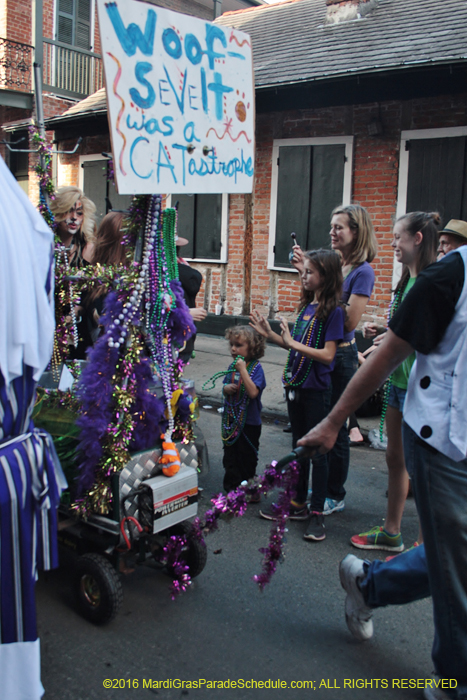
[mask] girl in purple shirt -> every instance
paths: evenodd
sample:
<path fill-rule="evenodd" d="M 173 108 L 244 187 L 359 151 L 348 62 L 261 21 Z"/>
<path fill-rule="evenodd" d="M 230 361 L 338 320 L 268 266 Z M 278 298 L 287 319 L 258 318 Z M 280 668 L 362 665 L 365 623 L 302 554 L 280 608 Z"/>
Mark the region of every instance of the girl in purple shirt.
<path fill-rule="evenodd" d="M 298 316 L 291 335 L 286 319 L 280 318 L 281 335 L 275 333 L 264 316 L 255 311 L 251 314 L 251 324 L 263 337 L 290 351 L 283 376 L 294 448 L 298 439 L 326 416 L 329 409 L 331 379 L 337 348 L 344 335 L 344 312 L 340 304 L 342 289 L 342 275 L 339 255 L 332 251 L 320 249 L 303 254 L 302 289 Z M 303 537 L 308 540 L 319 541 L 325 539 L 324 520 L 323 513 L 326 496 L 328 469 L 327 456 L 317 455 L 312 458 L 312 496 L 309 510 L 307 503 L 307 497 L 310 463 L 308 458 L 301 460 L 300 476 L 295 499 L 291 502 L 290 519 L 309 521 Z M 274 508 L 260 510 L 261 516 L 267 519 L 275 519 Z"/>
<path fill-rule="evenodd" d="M 331 377 L 332 390 L 331 399 L 331 408 L 335 405 L 358 367 L 358 356 L 354 332 L 361 318 L 373 289 L 374 281 L 374 273 L 369 263 L 375 258 L 377 250 L 376 238 L 370 217 L 366 209 L 357 204 L 337 206 L 332 212 L 330 236 L 332 249 L 339 252 L 342 260 L 342 271 L 344 280 L 342 296 L 346 311 L 345 334 L 337 350 L 334 367 Z M 327 496 L 324 509 L 325 515 L 344 510 L 345 486 L 348 473 L 350 454 L 347 428 L 343 424 L 334 447 L 328 455 L 329 469 Z M 293 264 L 300 273 L 303 265 L 303 252 L 299 246 L 294 246 Z"/>

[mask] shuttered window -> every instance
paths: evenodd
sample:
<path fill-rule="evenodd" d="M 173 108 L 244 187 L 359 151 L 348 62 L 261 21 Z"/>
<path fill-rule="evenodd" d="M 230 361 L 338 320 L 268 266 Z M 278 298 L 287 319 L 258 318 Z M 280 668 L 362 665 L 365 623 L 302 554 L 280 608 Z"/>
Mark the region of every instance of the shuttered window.
<path fill-rule="evenodd" d="M 289 254 L 293 242 L 290 233 L 296 233 L 298 243 L 305 250 L 329 246 L 329 229 L 330 215 L 333 208 L 350 200 L 351 157 L 352 137 L 346 137 L 344 142 L 322 143 L 323 139 L 309 139 L 276 142 L 273 152 L 273 170 L 271 200 L 270 245 L 269 267 L 290 269 Z"/>
<path fill-rule="evenodd" d="M 108 197 L 108 206 L 115 210 L 127 210 L 133 199 L 133 195 L 119 195 L 113 182 L 107 182 L 107 160 L 101 159 L 93 160 L 84 160 L 82 163 L 82 189 L 86 196 L 93 201 L 96 206 L 96 213 L 97 223 L 98 225 L 107 212 L 107 206 L 106 197 Z"/>
<path fill-rule="evenodd" d="M 91 40 L 91 0 L 58 0 L 57 9 L 57 41 L 74 46 L 86 50 L 90 50 Z"/>
<path fill-rule="evenodd" d="M 172 194 L 170 206 L 178 206 L 178 235 L 188 240 L 189 244 L 183 247 L 183 258 L 219 261 L 225 261 L 224 249 L 225 249 L 227 195 L 217 194 L 198 194 L 194 195 L 178 194 Z"/>
<path fill-rule="evenodd" d="M 407 140 L 407 146 L 409 159 L 408 174 L 406 211 L 438 211 L 441 215 L 443 222 L 447 223 L 451 218 L 467 220 L 467 137 L 462 135 L 457 137 L 419 139 Z"/>

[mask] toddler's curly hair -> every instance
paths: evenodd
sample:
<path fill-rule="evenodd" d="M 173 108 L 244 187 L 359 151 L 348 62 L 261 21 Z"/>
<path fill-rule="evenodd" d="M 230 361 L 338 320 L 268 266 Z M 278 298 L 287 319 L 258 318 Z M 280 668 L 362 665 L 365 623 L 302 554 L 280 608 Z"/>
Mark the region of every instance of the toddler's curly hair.
<path fill-rule="evenodd" d="M 265 355 L 266 339 L 262 336 L 254 329 L 248 325 L 236 325 L 226 329 L 225 333 L 225 337 L 228 341 L 240 339 L 244 340 L 248 343 L 251 359 L 258 360 Z"/>

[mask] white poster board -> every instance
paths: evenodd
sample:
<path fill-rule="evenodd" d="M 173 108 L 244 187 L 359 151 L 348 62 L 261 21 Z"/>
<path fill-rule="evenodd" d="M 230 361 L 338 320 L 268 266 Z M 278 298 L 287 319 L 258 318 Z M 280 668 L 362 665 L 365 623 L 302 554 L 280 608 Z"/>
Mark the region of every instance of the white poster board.
<path fill-rule="evenodd" d="M 252 191 L 254 164 L 254 88 L 251 41 L 245 33 L 135 0 L 120 0 L 113 2 L 98 0 L 99 22 L 105 73 L 109 120 L 113 149 L 115 178 L 119 194 L 184 193 L 246 193 Z"/>

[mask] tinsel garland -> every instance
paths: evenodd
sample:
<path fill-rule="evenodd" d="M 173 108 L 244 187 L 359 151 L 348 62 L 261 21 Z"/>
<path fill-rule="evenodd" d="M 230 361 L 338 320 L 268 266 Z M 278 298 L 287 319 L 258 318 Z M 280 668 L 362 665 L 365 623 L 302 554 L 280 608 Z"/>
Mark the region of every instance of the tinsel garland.
<path fill-rule="evenodd" d="M 262 572 L 252 577 L 261 591 L 269 583 L 279 564 L 284 560 L 284 542 L 291 505 L 291 500 L 295 492 L 299 476 L 300 467 L 298 461 L 293 461 L 282 471 L 276 469 L 277 462 L 273 461 L 260 476 L 255 477 L 253 481 L 241 486 L 225 495 L 220 493 L 211 499 L 213 507 L 205 513 L 202 521 L 198 516 L 194 521 L 188 536 L 171 536 L 165 546 L 162 561 L 174 572 L 171 587 L 172 600 L 179 594 L 185 592 L 192 582 L 188 569 L 183 559 L 183 548 L 193 540 L 204 544 L 204 536 L 216 530 L 220 517 L 242 517 L 247 509 L 249 497 L 266 493 L 275 488 L 283 488 L 277 503 L 273 506 L 276 517 L 270 532 L 269 545 L 258 550 L 264 555 Z"/>
<path fill-rule="evenodd" d="M 31 136 L 32 143 L 37 147 L 38 158 L 34 170 L 39 180 L 40 193 L 39 210 L 48 225 L 53 229 L 55 222 L 54 217 L 48 205 L 47 196 L 54 200 L 54 187 L 52 179 L 52 153 L 51 146 L 49 145 L 45 136 L 41 136 L 39 130 L 35 127 L 30 127 L 29 131 Z"/>
<path fill-rule="evenodd" d="M 140 325 L 142 307 L 149 311 L 170 293 L 170 310 L 164 314 L 163 335 L 161 331 L 160 316 L 155 316 L 149 331 L 149 338 L 158 338 L 158 348 L 166 347 L 166 360 L 172 352 L 172 345 L 183 344 L 190 335 L 193 324 L 179 281 L 151 274 L 151 269 L 166 272 L 164 248 L 145 243 L 145 252 L 142 263 L 134 263 L 128 252 L 132 250 L 142 225 L 146 219 L 146 231 L 161 230 L 153 213 L 160 211 L 154 205 L 158 198 L 139 197 L 134 199 L 123 239 L 127 249 L 127 267 L 96 266 L 91 271 L 83 270 L 83 278 L 97 282 L 93 270 L 98 272 L 98 283 L 108 290 L 102 320 L 104 333 L 88 353 L 88 365 L 83 371 L 78 390 L 83 407 L 78 422 L 81 431 L 79 477 L 79 499 L 73 506 L 81 516 L 86 516 L 89 512 L 108 513 L 112 502 L 112 477 L 126 465 L 130 458 L 129 450 L 142 450 L 153 446 L 170 423 L 170 416 L 177 439 L 187 440 L 193 436 L 189 425 L 191 397 L 180 392 L 175 408 L 170 407 L 168 421 L 165 414 L 171 402 L 173 391 L 178 387 L 179 369 L 174 360 L 167 369 L 162 362 L 162 355 L 152 342 L 153 359 L 160 377 L 164 377 L 165 401 L 157 398 L 151 386 L 153 371 L 144 351 L 145 341 Z M 147 271 L 149 276 L 144 297 L 141 282 Z M 172 417 L 176 411 L 176 423 Z"/>

